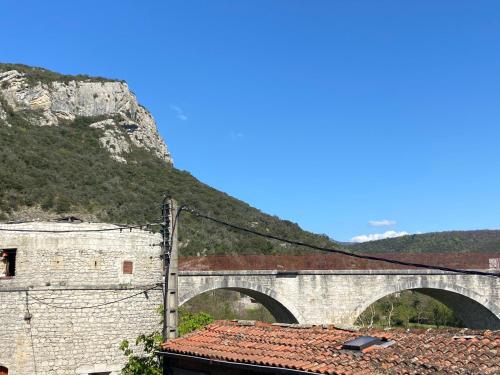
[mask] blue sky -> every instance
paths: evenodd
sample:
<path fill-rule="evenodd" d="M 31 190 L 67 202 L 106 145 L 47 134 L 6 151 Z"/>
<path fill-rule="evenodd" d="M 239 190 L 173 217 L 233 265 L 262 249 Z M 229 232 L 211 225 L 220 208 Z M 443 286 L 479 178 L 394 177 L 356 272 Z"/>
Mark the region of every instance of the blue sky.
<path fill-rule="evenodd" d="M 143 104 L 151 110 L 179 168 L 188 170 L 202 181 L 243 200 L 264 211 L 296 222 L 306 229 L 345 241 L 364 234 L 363 240 L 388 231 L 411 233 L 500 227 L 500 3 L 496 1 L 334 1 L 252 1 L 41 1 L 0 0 L 0 61 L 27 63 L 66 73 L 82 73 L 125 79 Z"/>

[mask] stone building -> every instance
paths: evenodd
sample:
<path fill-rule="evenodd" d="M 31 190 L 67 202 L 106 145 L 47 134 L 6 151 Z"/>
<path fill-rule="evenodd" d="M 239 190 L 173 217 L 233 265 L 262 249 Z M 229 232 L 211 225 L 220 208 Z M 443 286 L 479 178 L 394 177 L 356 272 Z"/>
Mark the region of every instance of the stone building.
<path fill-rule="evenodd" d="M 7 260 L 6 273 L 0 279 L 0 336 L 2 343 L 0 353 L 0 373 L 12 375 L 86 374 L 117 375 L 125 363 L 125 358 L 119 348 L 121 340 L 128 340 L 133 344 L 138 335 L 161 329 L 158 309 L 162 300 L 162 273 L 159 242 L 159 235 L 136 229 L 117 230 L 117 226 L 106 224 L 46 223 L 0 224 L 0 252 Z"/>

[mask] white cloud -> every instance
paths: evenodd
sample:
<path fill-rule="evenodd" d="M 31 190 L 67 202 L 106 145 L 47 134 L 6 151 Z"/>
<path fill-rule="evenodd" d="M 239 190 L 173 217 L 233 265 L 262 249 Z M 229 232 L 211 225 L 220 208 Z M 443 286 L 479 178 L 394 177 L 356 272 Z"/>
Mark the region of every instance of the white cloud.
<path fill-rule="evenodd" d="M 171 104 L 170 105 L 170 109 L 174 111 L 176 113 L 176 117 L 181 120 L 184 121 L 185 121 L 189 118 L 187 116 L 182 109 L 178 106 Z"/>
<path fill-rule="evenodd" d="M 235 140 L 240 139 L 244 137 L 244 134 L 240 132 L 232 132 L 230 136 L 231 136 L 231 139 Z"/>
<path fill-rule="evenodd" d="M 236 142 L 242 140 L 244 137 L 245 139 L 245 134 L 244 134 L 240 132 L 231 132 L 230 134 L 229 132 L 228 138 L 232 141 Z"/>
<path fill-rule="evenodd" d="M 394 231 L 387 231 L 383 233 L 378 233 L 363 235 L 359 235 L 351 238 L 351 242 L 354 242 L 359 243 L 378 240 L 382 239 L 399 237 L 411 234 L 405 231 L 398 232 Z"/>
<path fill-rule="evenodd" d="M 396 225 L 397 223 L 397 222 L 393 220 L 383 219 L 381 220 L 373 220 L 369 221 L 369 225 L 374 227 L 391 226 Z"/>

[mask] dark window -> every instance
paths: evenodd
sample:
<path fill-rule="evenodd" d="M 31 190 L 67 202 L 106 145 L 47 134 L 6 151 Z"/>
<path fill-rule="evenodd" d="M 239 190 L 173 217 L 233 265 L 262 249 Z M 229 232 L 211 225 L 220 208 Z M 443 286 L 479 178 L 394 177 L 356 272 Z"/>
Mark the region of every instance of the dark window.
<path fill-rule="evenodd" d="M 1 249 L 0 260 L 0 277 L 11 277 L 15 276 L 16 264 L 16 249 Z"/>
<path fill-rule="evenodd" d="M 131 261 L 124 261 L 123 264 L 123 274 L 133 274 L 133 262 Z"/>
<path fill-rule="evenodd" d="M 109 375 L 112 373 L 110 372 L 92 372 L 94 373 L 89 373 L 89 375 Z"/>

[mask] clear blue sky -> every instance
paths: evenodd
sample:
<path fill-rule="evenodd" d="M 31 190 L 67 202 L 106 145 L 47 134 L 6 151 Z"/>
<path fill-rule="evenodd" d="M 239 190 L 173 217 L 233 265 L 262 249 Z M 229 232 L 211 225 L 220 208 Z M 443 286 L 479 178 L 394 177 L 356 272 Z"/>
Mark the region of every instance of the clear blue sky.
<path fill-rule="evenodd" d="M 27 63 L 66 73 L 84 73 L 125 79 L 143 104 L 151 110 L 179 168 L 188 170 L 202 181 L 243 200 L 264 211 L 299 223 L 308 230 L 327 234 L 341 241 L 357 236 L 392 231 L 420 232 L 500 227 L 500 5 L 499 1 L 398 1 L 296 1 L 258 0 L 244 1 L 42 1 L 0 0 L 0 61 Z M 395 221 L 384 226 L 369 225 L 369 221 Z"/>

